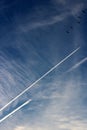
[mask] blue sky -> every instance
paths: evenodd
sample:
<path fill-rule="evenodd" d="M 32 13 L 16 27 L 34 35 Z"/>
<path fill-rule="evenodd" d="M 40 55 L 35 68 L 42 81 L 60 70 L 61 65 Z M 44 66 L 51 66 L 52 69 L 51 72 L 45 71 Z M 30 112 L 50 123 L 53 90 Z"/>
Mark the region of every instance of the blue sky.
<path fill-rule="evenodd" d="M 43 79 L 35 85 L 29 90 L 12 103 L 2 111 L 0 113 L 0 120 L 28 100 L 32 98 L 31 102 L 15 113 L 2 122 L 0 124 L 0 130 L 54 130 L 86 130 L 87 128 L 87 72 L 87 35 L 87 4 L 86 0 L 42 0 L 1 0 L 0 3 L 0 108 L 1 108 L 14 98 L 45 73 L 68 55 L 73 51 L 79 47 L 81 48 L 63 63 Z M 84 9 L 86 13 L 83 12 Z"/>

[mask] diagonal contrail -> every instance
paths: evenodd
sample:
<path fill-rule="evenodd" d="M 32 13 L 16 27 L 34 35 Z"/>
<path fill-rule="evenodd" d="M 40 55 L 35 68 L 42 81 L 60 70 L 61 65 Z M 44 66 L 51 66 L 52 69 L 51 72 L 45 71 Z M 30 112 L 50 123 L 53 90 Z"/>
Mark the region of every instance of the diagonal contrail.
<path fill-rule="evenodd" d="M 51 72 L 65 61 L 75 53 L 81 48 L 79 46 L 77 49 L 73 51 L 67 56 L 53 67 L 48 71 L 44 74 L 37 80 L 24 90 L 14 98 L 4 106 L 0 109 L 0 113 L 2 111 L 8 106 L 22 95 L 36 84 L 45 77 Z"/>
<path fill-rule="evenodd" d="M 10 116 L 16 112 L 20 109 L 24 107 L 26 105 L 31 102 L 31 99 L 30 99 L 24 103 L 20 106 L 18 107 L 10 113 L 8 114 L 0 120 L 0 124 L 2 122 Z"/>
<path fill-rule="evenodd" d="M 70 68 L 67 72 L 70 72 L 77 68 L 85 62 L 87 61 L 87 57 L 86 57 L 80 61 Z"/>

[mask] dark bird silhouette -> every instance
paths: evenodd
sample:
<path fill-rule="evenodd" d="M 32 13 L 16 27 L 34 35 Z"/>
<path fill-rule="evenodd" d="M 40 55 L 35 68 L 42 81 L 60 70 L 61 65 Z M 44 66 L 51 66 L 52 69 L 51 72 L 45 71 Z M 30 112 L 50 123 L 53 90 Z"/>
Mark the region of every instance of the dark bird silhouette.
<path fill-rule="evenodd" d="M 82 13 L 86 14 L 86 11 L 84 10 L 82 10 Z"/>
<path fill-rule="evenodd" d="M 77 24 L 81 24 L 82 16 L 77 16 L 76 24 L 77 22 Z M 73 28 L 72 24 L 68 29 L 69 30 L 66 30 L 67 35 L 68 34 L 72 32 Z M 86 14 L 86 10 L 82 10 L 82 13 L 85 14 Z"/>
<path fill-rule="evenodd" d="M 69 34 L 70 33 L 67 29 L 66 33 Z"/>
<path fill-rule="evenodd" d="M 73 26 L 70 26 L 70 29 L 73 29 Z"/>
<path fill-rule="evenodd" d="M 81 19 L 81 16 L 76 17 L 79 19 Z"/>
<path fill-rule="evenodd" d="M 78 21 L 76 22 L 79 24 L 82 22 Z"/>
<path fill-rule="evenodd" d="M 73 30 L 73 26 L 70 26 L 66 31 L 67 35 L 68 34 Z"/>

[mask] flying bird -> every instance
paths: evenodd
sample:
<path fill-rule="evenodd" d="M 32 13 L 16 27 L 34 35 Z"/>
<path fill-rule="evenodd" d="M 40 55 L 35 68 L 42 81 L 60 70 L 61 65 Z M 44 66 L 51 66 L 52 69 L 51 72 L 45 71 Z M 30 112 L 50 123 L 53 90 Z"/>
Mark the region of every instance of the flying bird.
<path fill-rule="evenodd" d="M 78 24 L 82 23 L 80 22 L 82 21 L 77 21 Z"/>
<path fill-rule="evenodd" d="M 70 26 L 69 30 L 66 31 L 67 34 L 69 34 L 72 29 L 73 31 L 73 26 Z"/>
<path fill-rule="evenodd" d="M 76 17 L 79 19 L 81 19 L 81 16 Z"/>
<path fill-rule="evenodd" d="M 69 34 L 70 33 L 67 29 L 66 33 Z"/>
<path fill-rule="evenodd" d="M 84 10 L 82 10 L 82 13 L 86 14 L 86 11 Z"/>
<path fill-rule="evenodd" d="M 70 29 L 73 29 L 73 26 L 70 26 Z"/>

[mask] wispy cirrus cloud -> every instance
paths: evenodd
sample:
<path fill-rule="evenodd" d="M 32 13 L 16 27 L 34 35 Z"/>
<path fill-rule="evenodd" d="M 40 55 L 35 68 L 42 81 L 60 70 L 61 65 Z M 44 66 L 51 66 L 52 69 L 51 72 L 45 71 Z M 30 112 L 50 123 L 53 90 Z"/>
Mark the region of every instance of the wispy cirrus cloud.
<path fill-rule="evenodd" d="M 9 101 L 26 88 L 26 86 L 30 84 L 50 68 L 52 64 L 56 64 L 52 61 L 60 61 L 67 53 L 69 51 L 76 47 L 78 43 L 84 44 L 78 36 L 78 40 L 74 39 L 75 44 L 73 41 L 73 37 L 72 33 L 66 37 L 64 36 L 67 35 L 58 29 L 60 25 L 62 27 L 66 22 L 70 22 L 69 17 L 75 17 L 80 14 L 81 11 L 85 6 L 84 2 L 66 1 L 58 2 L 54 4 L 54 0 L 53 1 L 52 5 L 48 7 L 43 5 L 39 7 L 38 6 L 32 9 L 31 14 L 27 9 L 27 12 L 23 14 L 20 6 L 19 12 L 15 9 L 14 14 L 10 9 L 10 5 L 8 8 L 12 14 L 9 16 L 9 21 L 12 20 L 11 25 L 11 30 L 5 28 L 5 32 L 8 36 L 4 35 L 1 38 L 1 43 L 0 47 L 1 51 L 0 62 L 0 74 L 1 78 L 0 95 L 0 107 L 4 106 Z M 15 130 L 26 130 L 51 130 L 55 129 L 60 130 L 85 130 L 87 127 L 85 122 L 87 122 L 86 117 L 87 113 L 86 106 L 86 100 L 87 96 L 83 91 L 87 88 L 82 87 L 82 82 L 87 82 L 81 80 L 77 82 L 76 78 L 79 79 L 79 74 L 75 78 L 71 76 L 67 75 L 61 79 L 59 77 L 61 73 L 56 71 L 51 75 L 37 85 L 37 87 L 26 93 L 17 103 L 13 104 L 8 109 L 13 108 L 18 106 L 18 103 L 30 97 L 30 95 L 33 99 L 33 102 L 28 106 L 24 109 L 14 115 L 0 125 L 0 129 Z M 59 68 L 61 72 L 65 72 L 64 66 L 67 70 L 69 66 L 72 67 L 68 63 L 75 62 L 70 60 L 70 62 L 68 62 L 61 68 L 63 69 Z M 44 27 L 55 25 L 57 22 L 57 27 L 50 29 Z M 38 28 L 45 28 L 45 31 L 43 30 L 39 32 Z M 74 32 L 75 35 L 77 39 L 77 32 Z M 81 61 L 76 67 L 81 65 Z M 5 11 L 7 7 L 2 9 Z M 74 29 L 77 29 L 76 25 Z M 77 55 L 74 59 L 78 57 Z M 15 4 L 13 9 L 15 8 Z M 70 39 L 69 41 L 66 39 Z M 67 30 L 62 29 L 65 31 Z M 13 15 L 13 17 L 10 16 Z M 25 4 L 20 4 L 23 5 Z M 6 13 L 7 15 L 7 10 Z"/>
<path fill-rule="evenodd" d="M 30 69 L 27 68 L 22 64 L 20 63 L 22 62 L 17 62 L 15 59 L 11 60 L 10 59 L 7 55 L 0 53 L 1 54 L 0 57 L 0 109 L 3 106 L 13 98 L 20 92 L 23 90 L 24 86 L 25 86 L 30 83 L 32 82 L 32 81 L 35 77 Z M 32 77 L 31 81 L 29 80 L 29 76 L 31 73 Z M 28 73 L 27 74 L 27 69 L 28 69 Z M 16 103 L 15 105 L 17 105 Z"/>
<path fill-rule="evenodd" d="M 28 107 L 27 107 L 25 111 L 30 115 L 26 115 L 25 113 L 24 111 L 20 111 L 12 117 L 8 117 L 10 118 L 5 122 L 8 122 L 9 125 L 7 126 L 14 124 L 13 130 L 20 130 L 24 129 L 29 130 L 35 130 L 33 129 L 39 130 L 37 129 L 44 130 L 51 130 L 55 129 L 64 130 L 66 129 L 71 130 L 77 129 L 76 130 L 85 130 L 87 121 L 85 117 L 86 113 L 87 113 L 85 104 L 81 105 L 82 104 L 83 96 L 79 96 L 82 94 L 82 86 L 80 85 L 81 81 L 75 81 L 75 79 L 74 78 L 68 81 L 65 81 L 64 78 L 60 80 L 57 79 L 59 78 L 54 76 L 51 81 L 52 82 L 46 82 L 42 81 L 39 85 L 41 89 L 38 89 L 38 91 L 36 91 L 32 89 L 31 94 L 33 94 L 32 96 L 33 100 L 30 106 Z M 32 111 L 36 111 L 37 114 L 33 115 L 34 120 L 33 120 L 31 115 L 33 114 Z M 19 125 L 15 125 L 15 121 L 20 123 L 17 124 Z M 22 115 L 24 120 L 20 120 L 21 117 L 22 119 Z M 12 120 L 10 125 L 9 119 L 10 120 Z M 22 121 L 24 125 L 23 126 L 21 125 Z M 9 127 L 7 127 L 7 130 L 9 130 Z M 32 123 L 34 124 L 32 127 Z M 66 76 L 68 77 L 67 73 Z M 25 115 L 23 117 L 24 113 Z"/>
<path fill-rule="evenodd" d="M 80 97 L 81 91 L 81 86 L 79 84 L 79 80 L 77 84 L 77 82 L 71 80 L 70 82 L 65 82 L 64 87 L 62 84 L 61 87 L 57 84 L 56 83 L 57 87 L 58 88 L 62 89 L 63 86 L 63 89 L 61 93 L 61 97 L 58 97 L 58 93 L 60 93 L 60 92 L 56 90 L 54 94 L 53 92 L 51 96 L 56 96 L 56 99 L 52 98 L 51 97 L 50 101 L 44 110 L 42 110 L 38 108 L 42 106 L 37 105 L 39 106 L 36 108 L 34 109 L 38 109 L 40 110 L 39 113 L 39 114 L 35 120 L 35 121 L 32 122 L 34 123 L 33 127 L 30 123 L 28 126 L 28 122 L 23 126 L 20 125 L 15 127 L 14 130 L 22 130 L 20 129 L 32 130 L 36 129 L 36 130 L 40 129 L 41 130 L 53 130 L 55 127 L 55 129 L 64 130 L 68 129 L 69 130 L 84 130 L 82 129 L 86 130 L 87 125 L 87 121 L 85 117 L 84 117 L 87 111 L 85 106 L 81 106 L 81 103 L 82 97 Z M 30 111 L 34 108 L 30 106 Z M 55 88 L 55 85 L 54 85 L 51 87 Z M 40 99 L 41 97 L 41 95 L 37 95 L 39 96 Z M 56 81 L 55 79 L 55 82 L 58 82 L 58 80 Z M 43 93 L 42 91 L 42 95 L 46 93 Z M 65 98 L 61 98 L 64 97 L 65 95 Z M 39 117 L 41 116 L 42 118 Z M 52 85 L 51 83 L 50 85 Z M 48 98 L 49 99 L 49 95 Z"/>
<path fill-rule="evenodd" d="M 49 8 L 48 9 L 42 6 L 41 7 L 41 8 L 37 6 L 38 7 L 34 8 L 34 12 L 32 12 L 32 17 L 31 15 L 27 13 L 28 14 L 24 16 L 25 21 L 24 20 L 21 20 L 25 22 L 22 23 L 19 19 L 20 18 L 15 18 L 17 27 L 16 29 L 18 29 L 15 31 L 20 32 L 27 32 L 31 30 L 41 28 L 42 26 L 42 28 L 46 26 L 50 26 L 55 24 L 58 23 L 62 22 L 68 18 L 71 17 L 77 18 L 75 17 L 78 16 L 81 12 L 81 11 L 85 6 L 84 2 L 80 1 L 81 2 L 76 1 L 78 2 L 72 2 L 72 4 L 70 4 L 70 1 L 60 1 L 62 2 L 58 1 L 59 2 L 55 1 L 51 1 L 51 4 L 49 4 Z M 60 7 L 60 4 L 59 3 L 63 3 Z M 52 10 L 49 9 L 51 8 Z"/>
<path fill-rule="evenodd" d="M 81 48 L 79 47 L 73 51 L 63 59 L 54 66 L 44 74 L 37 80 L 25 89 L 13 99 L 2 108 L 1 109 L 0 111 L 2 111 L 8 106 L 20 97 L 30 89 L 34 86 L 40 81 L 44 78 L 54 70 L 64 62 L 73 55 Z"/>

